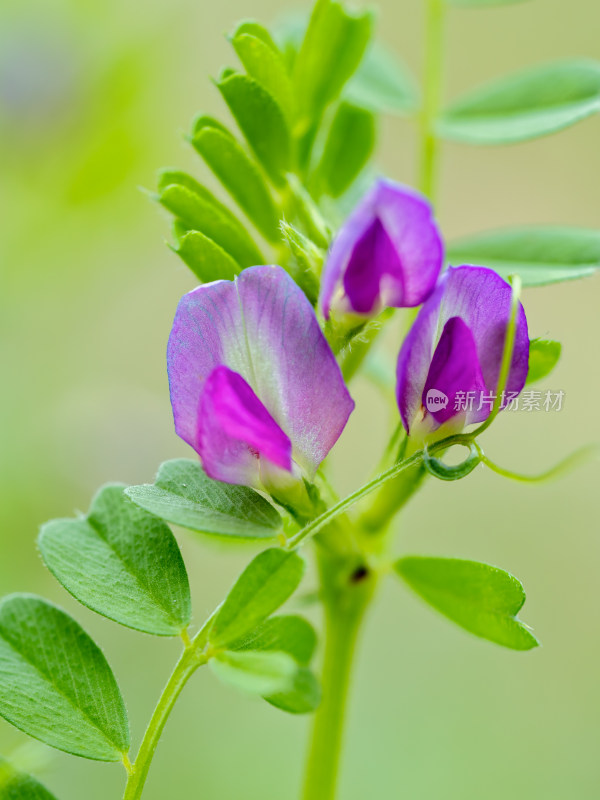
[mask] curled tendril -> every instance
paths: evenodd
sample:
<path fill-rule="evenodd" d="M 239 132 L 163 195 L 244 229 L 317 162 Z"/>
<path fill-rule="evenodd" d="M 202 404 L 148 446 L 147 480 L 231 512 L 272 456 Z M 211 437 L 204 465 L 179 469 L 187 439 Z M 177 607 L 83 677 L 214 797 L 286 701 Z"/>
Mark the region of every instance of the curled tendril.
<path fill-rule="evenodd" d="M 431 454 L 426 444 L 423 450 L 423 463 L 426 470 L 433 476 L 441 480 L 450 481 L 460 480 L 470 474 L 481 462 L 484 456 L 482 451 L 478 444 L 473 440 L 465 439 L 464 440 L 452 442 L 447 446 L 459 445 L 468 448 L 469 452 L 468 456 L 460 463 L 456 465 L 447 465 L 439 458 Z"/>

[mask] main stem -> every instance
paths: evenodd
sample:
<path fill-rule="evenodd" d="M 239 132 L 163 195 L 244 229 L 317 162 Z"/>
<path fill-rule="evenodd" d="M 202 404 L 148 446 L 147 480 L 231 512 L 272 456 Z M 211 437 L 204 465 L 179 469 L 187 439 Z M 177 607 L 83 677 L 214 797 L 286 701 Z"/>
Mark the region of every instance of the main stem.
<path fill-rule="evenodd" d="M 191 641 L 186 648 L 169 679 L 154 711 L 147 728 L 134 765 L 130 768 L 123 800 L 140 800 L 153 756 L 165 725 L 175 703 L 186 683 L 199 666 L 206 662 L 206 658 Z"/>
<path fill-rule="evenodd" d="M 365 612 L 371 602 L 376 583 L 376 576 L 364 565 L 354 566 L 347 560 L 331 558 L 319 552 L 319 561 L 325 618 L 325 648 L 322 675 L 322 702 L 314 717 L 304 784 L 304 800 L 335 800 L 348 693 L 357 639 Z M 427 12 L 425 36 L 425 95 L 421 118 L 419 188 L 433 202 L 435 193 L 438 155 L 438 142 L 435 130 L 435 122 L 439 110 L 443 61 L 442 49 L 443 39 L 444 0 L 427 0 Z M 326 525 L 326 513 L 317 522 L 319 530 Z M 306 535 L 301 533 L 292 544 L 297 545 Z M 407 459 L 405 465 L 412 464 L 412 459 Z"/>
<path fill-rule="evenodd" d="M 425 44 L 424 98 L 421 116 L 420 135 L 421 142 L 420 153 L 419 188 L 433 203 L 436 187 L 438 152 L 438 141 L 435 129 L 435 123 L 440 105 L 441 85 L 443 65 L 443 31 L 445 0 L 427 0 L 426 15 Z"/>
<path fill-rule="evenodd" d="M 325 648 L 322 675 L 322 701 L 314 717 L 304 785 L 304 800 L 335 800 L 338 777 L 348 694 L 356 644 L 362 620 L 375 586 L 375 576 L 365 567 L 347 560 L 337 561 L 321 553 L 319 557 L 325 616 Z"/>

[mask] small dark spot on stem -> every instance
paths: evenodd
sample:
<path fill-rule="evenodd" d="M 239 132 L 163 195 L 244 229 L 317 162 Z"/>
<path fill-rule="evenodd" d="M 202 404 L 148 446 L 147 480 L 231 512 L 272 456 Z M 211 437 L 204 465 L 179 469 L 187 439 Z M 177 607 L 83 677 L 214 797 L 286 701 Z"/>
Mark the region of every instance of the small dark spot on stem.
<path fill-rule="evenodd" d="M 358 583 L 362 581 L 368 577 L 369 571 L 367 567 L 362 565 L 357 567 L 350 577 L 350 582 L 354 584 Z"/>

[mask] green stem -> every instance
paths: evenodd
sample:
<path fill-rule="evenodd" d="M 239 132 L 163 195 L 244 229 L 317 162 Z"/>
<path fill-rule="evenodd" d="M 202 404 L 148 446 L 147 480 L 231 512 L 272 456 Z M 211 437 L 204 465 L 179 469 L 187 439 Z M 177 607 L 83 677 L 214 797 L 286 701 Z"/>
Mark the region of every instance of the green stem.
<path fill-rule="evenodd" d="M 164 727 L 178 697 L 189 679 L 196 669 L 207 661 L 206 657 L 198 648 L 194 640 L 185 648 L 168 681 L 149 722 L 135 762 L 128 770 L 128 779 L 122 800 L 137 800 L 141 797 L 152 759 Z"/>
<path fill-rule="evenodd" d="M 600 459 L 600 447 L 597 445 L 588 445 L 574 452 L 544 472 L 533 475 L 527 475 L 519 473 L 500 467 L 484 455 L 481 458 L 481 462 L 490 469 L 503 477 L 521 482 L 530 483 L 544 482 L 560 476 L 594 459 Z"/>
<path fill-rule="evenodd" d="M 357 639 L 365 611 L 372 597 L 376 581 L 375 576 L 366 566 L 346 561 L 327 561 L 321 553 L 320 560 L 322 590 L 324 595 L 325 631 L 325 649 L 322 673 L 322 701 L 314 717 L 304 785 L 304 800 L 335 800 L 338 777 L 348 694 Z"/>
<path fill-rule="evenodd" d="M 443 62 L 443 31 L 445 0 L 427 0 L 425 36 L 425 56 L 424 97 L 420 128 L 421 150 L 420 156 L 419 189 L 434 202 L 438 154 L 438 139 L 435 132 L 435 125 L 440 103 Z"/>

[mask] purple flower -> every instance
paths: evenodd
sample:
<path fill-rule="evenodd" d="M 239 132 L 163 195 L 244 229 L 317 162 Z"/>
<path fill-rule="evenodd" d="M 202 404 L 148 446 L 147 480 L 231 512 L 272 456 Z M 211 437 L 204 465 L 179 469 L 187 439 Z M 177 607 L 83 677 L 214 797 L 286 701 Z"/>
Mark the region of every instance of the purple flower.
<path fill-rule="evenodd" d="M 397 398 L 403 425 L 411 436 L 422 439 L 444 426 L 438 435 L 455 432 L 472 423 L 481 422 L 489 416 L 495 395 L 511 306 L 511 286 L 492 270 L 475 266 L 462 266 L 449 269 L 442 277 L 436 289 L 422 307 L 400 351 L 397 368 Z M 502 407 L 518 394 L 524 386 L 528 370 L 529 344 L 527 323 L 523 307 L 519 303 L 513 356 Z"/>
<path fill-rule="evenodd" d="M 443 244 L 428 202 L 423 196 L 413 190 L 381 178 L 364 197 L 341 228 L 333 244 L 324 269 L 320 301 L 320 306 L 326 319 L 333 313 L 350 313 L 366 316 L 377 315 L 385 306 L 408 307 L 420 305 L 432 292 L 443 264 Z"/>
<path fill-rule="evenodd" d="M 318 467 L 338 439 L 354 406 L 336 361 L 320 329 L 314 311 L 302 291 L 279 266 L 257 266 L 244 270 L 235 281 L 218 281 L 198 287 L 180 300 L 168 344 L 168 373 L 176 433 L 196 450 L 208 475 L 217 480 L 259 488 L 292 486 L 304 477 L 312 480 Z"/>

